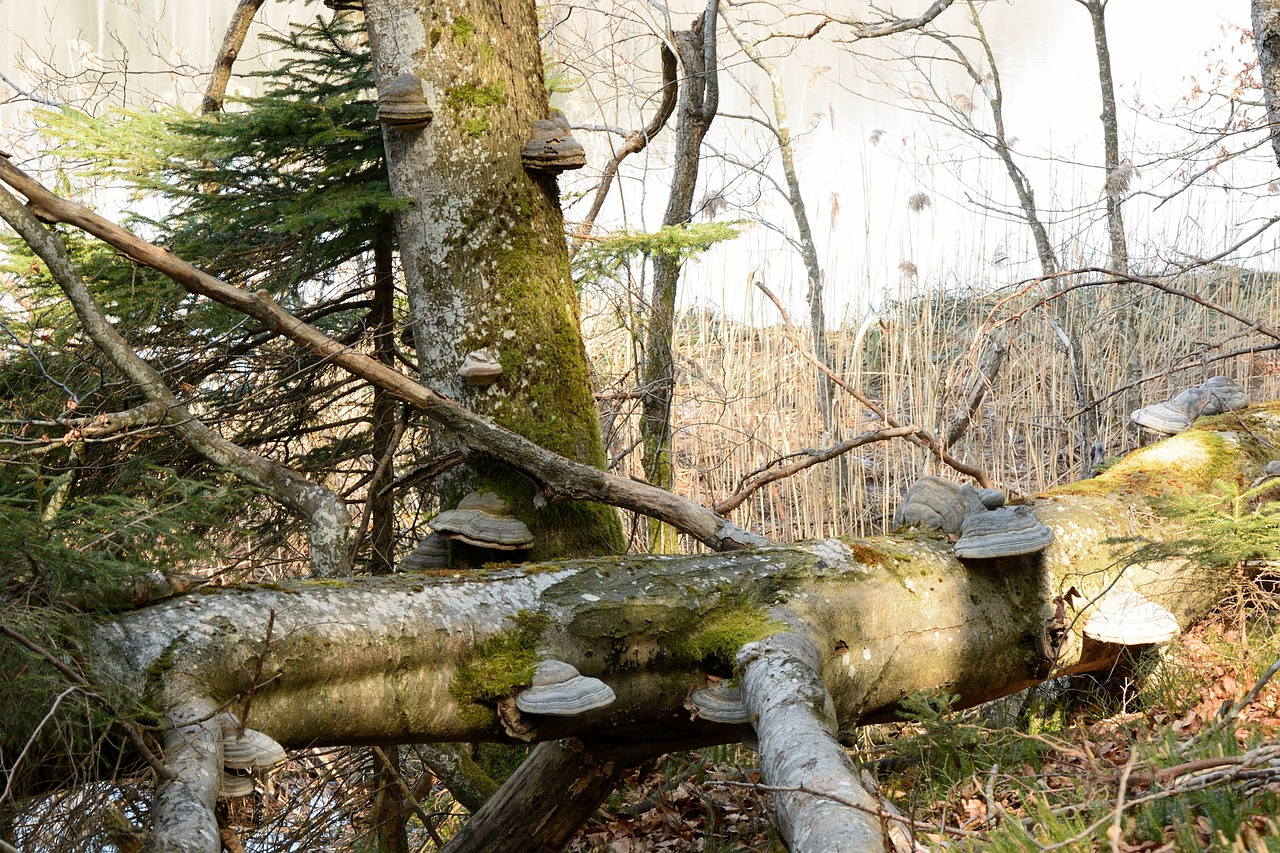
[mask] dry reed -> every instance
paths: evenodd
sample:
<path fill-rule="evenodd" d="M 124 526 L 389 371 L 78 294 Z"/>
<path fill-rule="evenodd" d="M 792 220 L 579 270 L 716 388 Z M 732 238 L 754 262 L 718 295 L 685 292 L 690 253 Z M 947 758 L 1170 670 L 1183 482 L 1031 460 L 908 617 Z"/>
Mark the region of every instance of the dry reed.
<path fill-rule="evenodd" d="M 997 485 L 1012 494 L 1031 494 L 1070 480 L 1079 468 L 1076 434 L 1079 422 L 1065 356 L 1040 303 L 1047 291 L 939 293 L 922 286 L 827 335 L 828 363 L 852 386 L 880 402 L 891 417 L 939 435 L 958 413 L 982 338 L 995 325 L 1007 337 L 1010 355 L 954 454 L 987 470 Z M 824 435 L 815 369 L 788 340 L 782 326 L 758 327 L 700 308 L 681 315 L 676 342 L 678 374 L 673 423 L 678 492 L 710 506 L 725 499 L 747 475 L 774 460 L 883 426 L 844 391 L 836 391 L 841 436 Z M 1277 360 L 1265 350 L 1272 342 L 1213 311 L 1139 285 L 1101 285 L 1068 292 L 1069 322 L 1081 334 L 1099 418 L 1098 441 L 1109 458 L 1133 449 L 1135 440 L 1122 404 L 1128 348 L 1138 346 L 1145 378 L 1139 393 L 1144 404 L 1161 400 L 1216 373 L 1233 377 L 1258 400 L 1280 396 Z M 735 522 L 781 541 L 837 535 L 868 535 L 885 530 L 899 495 L 921 474 L 959 477 L 919 449 L 899 440 L 860 447 L 841 459 L 764 487 L 730 515 Z M 586 330 L 606 412 L 607 439 L 619 473 L 640 477 L 637 422 L 638 400 L 622 391 L 633 386 L 637 356 L 629 323 L 636 313 L 622 290 L 588 297 Z M 1273 279 L 1233 268 L 1211 267 L 1169 282 L 1265 323 L 1280 315 L 1280 296 Z M 1123 340 L 1122 311 L 1136 306 L 1136 343 Z"/>

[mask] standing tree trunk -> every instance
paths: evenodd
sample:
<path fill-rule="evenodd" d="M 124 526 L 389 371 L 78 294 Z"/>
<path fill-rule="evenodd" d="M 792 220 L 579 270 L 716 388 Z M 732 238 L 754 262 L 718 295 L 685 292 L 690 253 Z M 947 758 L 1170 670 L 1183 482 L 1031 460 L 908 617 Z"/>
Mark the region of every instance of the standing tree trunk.
<path fill-rule="evenodd" d="M 691 29 L 671 34 L 683 74 L 679 101 L 675 161 L 668 203 L 662 225 L 679 226 L 690 222 L 698 172 L 701 144 L 718 109 L 718 90 L 716 48 L 717 1 L 711 0 Z M 669 490 L 673 485 L 671 414 L 675 378 L 673 344 L 676 297 L 681 264 L 679 255 L 660 253 L 654 258 L 653 286 L 641 389 L 643 397 L 641 433 L 643 444 L 643 469 L 648 482 Z M 669 552 L 676 550 L 674 530 L 657 522 L 650 522 L 650 551 Z"/>
<path fill-rule="evenodd" d="M 409 300 L 412 329 L 424 383 L 547 449 L 601 467 L 605 459 L 568 261 L 555 174 L 526 172 L 520 157 L 534 121 L 550 117 L 539 44 L 536 10 L 532 0 L 501 0 L 485 3 L 450 0 L 425 5 L 404 0 L 369 0 L 364 6 L 379 92 L 400 74 L 416 76 L 435 116 L 424 129 L 384 131 L 392 192 L 412 202 L 395 220 Z M 541 506 L 528 482 L 502 465 L 480 461 L 440 479 L 443 494 L 454 500 L 478 484 L 498 492 L 535 533 L 534 557 L 617 552 L 623 548 L 621 524 L 614 510 L 587 502 Z M 484 389 L 466 384 L 456 373 L 468 352 L 487 349 L 502 363 L 502 377 Z"/>
<path fill-rule="evenodd" d="M 1129 257 L 1122 212 L 1123 200 L 1132 171 L 1131 163 L 1122 164 L 1114 86 L 1105 17 L 1106 0 L 1079 0 L 1089 13 L 1093 30 L 1100 85 L 1104 147 L 1106 216 L 1109 241 L 1109 268 L 1123 275 L 1129 272 Z M 1135 411 L 1140 403 L 1137 384 L 1142 374 L 1142 361 L 1137 339 L 1136 312 L 1136 285 L 1118 285 L 1123 303 L 1119 315 L 1121 350 L 1127 353 L 1124 380 L 1127 387 L 1122 404 L 1124 413 Z M 1130 441 L 1135 445 L 1140 439 L 1140 427 L 1125 416 Z"/>
<path fill-rule="evenodd" d="M 976 32 L 990 76 L 984 75 L 950 37 L 934 33 L 929 34 L 949 48 L 972 80 L 988 96 L 995 130 L 989 138 L 984 133 L 976 136 L 1001 159 L 1013 186 L 1025 219 L 1032 233 L 1043 276 L 1050 281 L 1051 292 L 1061 294 L 1066 284 L 1058 278 L 1059 264 L 1045 225 L 1040 215 L 1029 180 L 1014 160 L 1004 122 L 1002 82 L 995 56 L 974 3 L 968 2 L 970 18 Z M 1082 478 L 1090 475 L 1092 470 L 1092 445 L 1097 431 L 1092 389 L 1080 336 L 1070 318 L 1065 297 L 1059 296 L 1049 304 L 1048 320 L 1066 354 L 1076 409 L 1081 413 L 1075 437 L 1077 450 L 1076 461 Z"/>
<path fill-rule="evenodd" d="M 396 424 L 396 400 L 384 389 L 374 386 L 371 416 L 373 472 L 370 479 L 365 511 L 369 517 L 371 546 L 368 567 L 372 574 L 387 574 L 393 570 L 396 527 L 393 492 L 387 487 L 391 478 L 391 456 L 395 452 L 399 431 Z M 382 234 L 374 245 L 373 264 L 374 303 L 370 318 L 372 330 L 374 357 L 381 363 L 390 367 L 394 366 L 394 275 L 392 237 L 388 230 Z"/>
<path fill-rule="evenodd" d="M 800 253 L 806 270 L 807 286 L 806 296 L 813 349 L 818 358 L 829 364 L 826 342 L 822 271 L 797 172 L 782 75 L 776 64 L 764 56 L 757 47 L 746 39 L 726 20 L 727 29 L 754 64 L 767 74 L 770 82 L 775 122 L 771 128 L 776 140 L 787 189 L 787 200 L 795 219 Z M 833 409 L 835 385 L 827 374 L 819 371 L 816 380 L 823 426 L 833 444 L 841 440 L 840 426 Z"/>
<path fill-rule="evenodd" d="M 1269 133 L 1278 164 L 1280 164 L 1280 0 L 1251 0 L 1252 21 L 1259 60 L 1264 101 L 1266 106 Z"/>

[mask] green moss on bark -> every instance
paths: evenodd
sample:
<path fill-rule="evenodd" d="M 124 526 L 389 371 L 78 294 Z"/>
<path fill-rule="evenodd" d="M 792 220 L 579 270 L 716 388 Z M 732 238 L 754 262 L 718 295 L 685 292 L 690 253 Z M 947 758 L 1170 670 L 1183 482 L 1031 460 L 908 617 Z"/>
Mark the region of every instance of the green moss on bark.
<path fill-rule="evenodd" d="M 518 687 L 529 684 L 539 658 L 535 645 L 546 625 L 547 617 L 522 613 L 511 630 L 490 638 L 479 645 L 458 664 L 449 692 L 458 703 L 459 717 L 469 725 L 483 727 L 497 725 L 496 702 L 513 694 Z"/>

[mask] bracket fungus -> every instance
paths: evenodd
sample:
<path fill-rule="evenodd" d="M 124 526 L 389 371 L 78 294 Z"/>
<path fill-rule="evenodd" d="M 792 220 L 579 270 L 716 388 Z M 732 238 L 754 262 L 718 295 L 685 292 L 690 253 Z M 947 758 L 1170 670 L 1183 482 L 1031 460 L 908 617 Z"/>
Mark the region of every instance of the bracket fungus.
<path fill-rule="evenodd" d="M 251 776 L 247 774 L 224 769 L 218 794 L 221 798 L 228 799 L 241 798 L 251 796 L 255 788 L 254 782 Z"/>
<path fill-rule="evenodd" d="M 418 546 L 400 562 L 396 569 L 401 572 L 423 571 L 448 567 L 448 545 L 445 539 L 438 534 L 432 533 L 422 539 Z"/>
<path fill-rule="evenodd" d="M 226 769 L 244 771 L 267 770 L 285 761 L 287 756 L 280 744 L 261 732 L 246 728 L 242 734 L 236 735 L 234 731 L 225 737 L 223 745 L 223 762 Z"/>
<path fill-rule="evenodd" d="M 525 169 L 555 174 L 568 170 L 582 168 L 586 163 L 584 147 L 573 138 L 568 121 L 560 110 L 553 110 L 551 118 L 534 120 L 531 137 L 522 150 L 522 161 Z"/>
<path fill-rule="evenodd" d="M 727 686 L 724 682 L 717 682 L 693 691 L 689 698 L 688 705 L 697 718 L 719 723 L 732 724 L 742 724 L 750 722 L 750 715 L 746 708 L 739 689 Z"/>
<path fill-rule="evenodd" d="M 919 479 L 909 488 L 894 514 L 894 527 L 914 525 L 936 529 L 949 534 L 959 534 L 965 515 L 974 508 L 971 504 L 980 502 L 975 493 L 972 497 L 964 492 L 964 487 L 939 477 L 927 476 Z M 967 487 L 973 493 L 972 487 Z"/>
<path fill-rule="evenodd" d="M 1167 401 L 1154 404 L 1134 411 L 1130 416 L 1133 421 L 1150 430 L 1171 435 L 1186 429 L 1201 415 L 1214 415 L 1247 407 L 1251 402 L 1247 392 L 1232 380 L 1224 376 L 1214 376 L 1199 385 L 1186 389 Z"/>
<path fill-rule="evenodd" d="M 1167 609 L 1143 596 L 1126 583 L 1118 583 L 1096 601 L 1081 630 L 1085 636 L 1102 642 L 1126 645 L 1140 645 L 1167 642 L 1181 631 L 1175 616 Z"/>
<path fill-rule="evenodd" d="M 529 687 L 517 694 L 515 700 L 516 707 L 524 713 L 561 716 L 573 716 L 610 705 L 616 698 L 613 690 L 602 681 L 593 677 L 583 676 L 571 664 L 556 660 L 543 660 L 537 666 Z"/>
<path fill-rule="evenodd" d="M 511 515 L 508 503 L 494 493 L 489 491 L 471 492 L 465 496 L 455 509 L 442 512 L 429 523 L 430 527 L 444 538 L 455 540 L 483 549 L 508 550 L 520 550 L 530 547 L 534 540 L 532 532 L 523 522 Z"/>
<path fill-rule="evenodd" d="M 1053 530 L 1039 521 L 1028 506 L 1013 506 L 972 513 L 966 517 L 963 523 L 960 537 L 955 543 L 953 549 L 955 556 L 962 559 L 989 559 L 1030 554 L 1042 550 L 1054 541 Z"/>
<path fill-rule="evenodd" d="M 377 118 L 379 122 L 398 131 L 405 132 L 421 129 L 431 122 L 434 114 L 425 97 L 422 81 L 416 75 L 407 72 L 398 75 L 379 89 Z"/>
<path fill-rule="evenodd" d="M 496 355 L 488 349 L 481 349 L 470 352 L 465 358 L 457 372 L 466 382 L 474 386 L 483 387 L 490 385 L 502 375 L 503 369 Z"/>

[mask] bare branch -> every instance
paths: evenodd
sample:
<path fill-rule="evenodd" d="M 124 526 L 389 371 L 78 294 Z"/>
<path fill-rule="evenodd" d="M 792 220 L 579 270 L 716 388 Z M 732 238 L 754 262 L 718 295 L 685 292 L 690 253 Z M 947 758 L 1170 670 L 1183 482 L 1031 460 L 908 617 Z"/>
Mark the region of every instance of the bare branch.
<path fill-rule="evenodd" d="M 913 434 L 916 428 L 911 425 L 878 430 L 852 437 L 822 450 L 808 450 L 791 455 L 803 457 L 783 467 L 772 467 L 776 462 L 762 469 L 758 469 L 745 477 L 734 494 L 716 504 L 714 508 L 717 513 L 725 515 L 737 508 L 755 492 L 767 484 L 790 477 L 810 467 L 836 458 L 860 446 L 897 437 L 907 437 Z"/>
<path fill-rule="evenodd" d="M 255 14 L 265 0 L 239 0 L 222 42 L 212 75 L 203 97 L 201 112 L 206 115 L 221 111 L 227 85 L 229 81 L 233 65 L 242 47 Z"/>
<path fill-rule="evenodd" d="M 754 284 L 771 300 L 782 316 L 788 339 L 805 358 L 892 428 L 903 428 L 901 424 L 887 414 L 883 407 L 850 385 L 841 377 L 798 340 L 789 314 L 777 296 L 762 282 L 757 279 Z M 957 471 L 975 479 L 985 488 L 991 488 L 992 482 L 984 470 L 954 458 L 946 452 L 930 434 L 911 426 L 911 432 L 903 436 L 907 441 L 931 452 L 942 462 Z"/>

